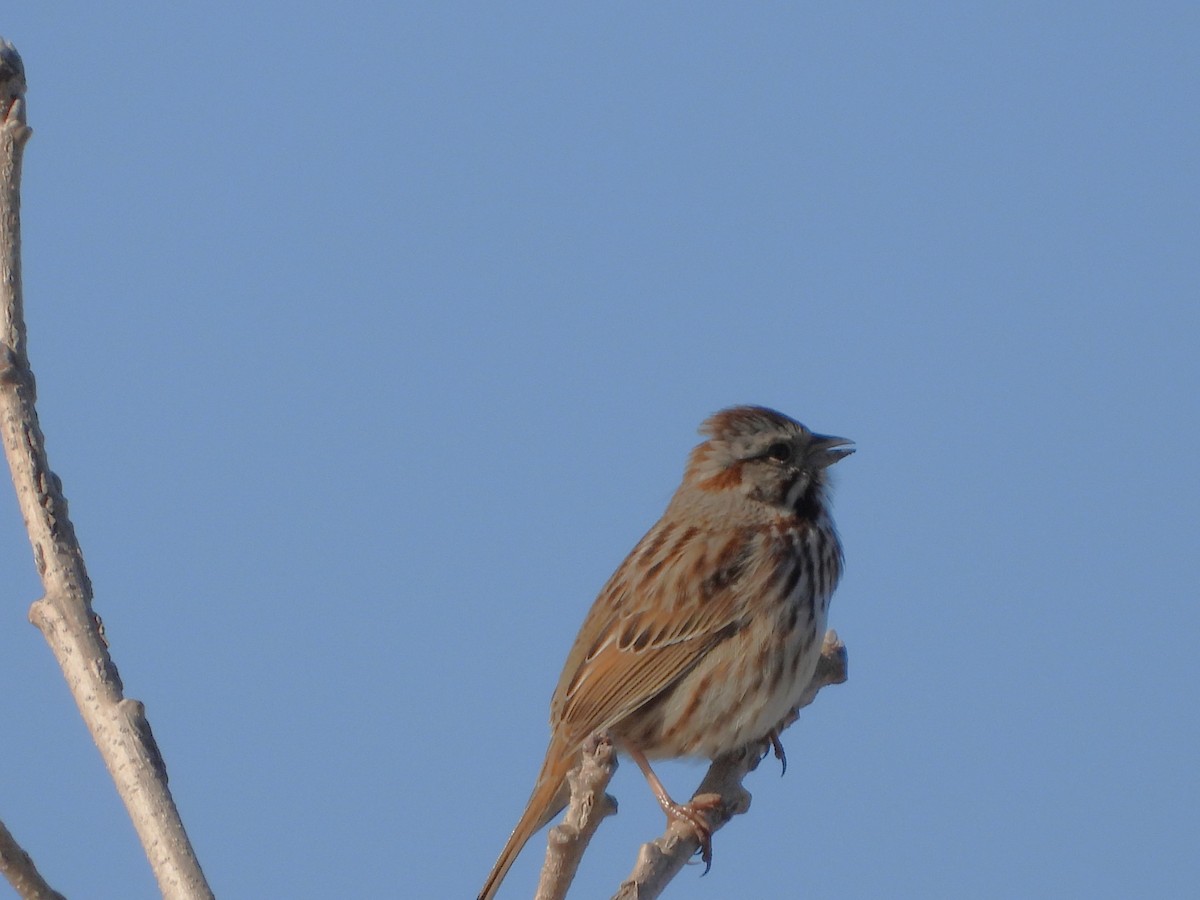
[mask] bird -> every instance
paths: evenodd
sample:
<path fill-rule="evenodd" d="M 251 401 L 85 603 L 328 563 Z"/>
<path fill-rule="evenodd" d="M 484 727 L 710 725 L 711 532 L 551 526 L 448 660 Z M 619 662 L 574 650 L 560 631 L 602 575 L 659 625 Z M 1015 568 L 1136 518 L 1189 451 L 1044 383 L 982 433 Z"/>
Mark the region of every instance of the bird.
<path fill-rule="evenodd" d="M 854 452 L 852 440 L 815 433 L 785 414 L 762 406 L 737 406 L 712 414 L 698 429 L 705 439 L 690 452 L 681 483 L 661 517 L 636 545 L 597 595 L 568 655 L 551 702 L 549 747 L 526 807 L 477 897 L 491 900 L 526 842 L 564 808 L 569 798 L 567 774 L 579 763 L 582 745 L 593 732 L 607 731 L 617 750 L 638 764 L 669 820 L 683 820 L 696 833 L 705 863 L 711 861 L 711 833 L 703 802 L 676 803 L 649 766 L 652 759 L 691 757 L 710 760 L 756 741 L 769 741 L 783 759 L 778 730 L 814 675 L 826 626 L 829 602 L 843 571 L 843 550 L 830 513 L 828 467 Z"/>

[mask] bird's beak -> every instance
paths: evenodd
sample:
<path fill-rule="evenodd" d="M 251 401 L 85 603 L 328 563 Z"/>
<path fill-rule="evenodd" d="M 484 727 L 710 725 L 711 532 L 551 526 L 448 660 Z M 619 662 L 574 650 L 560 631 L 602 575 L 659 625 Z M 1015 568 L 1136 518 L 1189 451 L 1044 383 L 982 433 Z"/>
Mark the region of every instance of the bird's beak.
<path fill-rule="evenodd" d="M 844 438 L 817 434 L 812 434 L 809 442 L 808 460 L 810 464 L 816 468 L 822 469 L 831 465 L 854 452 L 853 441 Z"/>

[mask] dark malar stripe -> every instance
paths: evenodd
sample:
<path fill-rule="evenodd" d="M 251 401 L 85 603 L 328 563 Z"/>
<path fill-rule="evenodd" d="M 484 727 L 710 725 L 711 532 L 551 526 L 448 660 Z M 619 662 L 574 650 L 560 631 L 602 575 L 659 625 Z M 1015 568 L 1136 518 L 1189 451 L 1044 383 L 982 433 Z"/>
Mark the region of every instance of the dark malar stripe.
<path fill-rule="evenodd" d="M 793 508 L 797 517 L 809 521 L 815 521 L 822 514 L 821 488 L 813 482 L 800 497 Z"/>

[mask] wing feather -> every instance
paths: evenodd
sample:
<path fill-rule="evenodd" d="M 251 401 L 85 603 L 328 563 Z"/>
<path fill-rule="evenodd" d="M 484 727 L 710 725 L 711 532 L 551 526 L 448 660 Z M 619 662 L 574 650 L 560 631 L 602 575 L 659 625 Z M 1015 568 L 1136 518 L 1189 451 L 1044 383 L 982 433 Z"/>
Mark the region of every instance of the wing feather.
<path fill-rule="evenodd" d="M 661 522 L 647 534 L 605 586 L 587 616 L 566 663 L 551 705 L 551 724 L 580 741 L 596 730 L 610 728 L 683 678 L 713 647 L 741 629 L 747 616 L 745 581 L 755 575 L 749 561 L 763 556 L 754 552 L 753 542 L 763 537 L 760 531 L 744 529 L 705 533 L 690 528 L 673 535 L 670 524 Z M 663 538 L 664 529 L 673 540 Z"/>

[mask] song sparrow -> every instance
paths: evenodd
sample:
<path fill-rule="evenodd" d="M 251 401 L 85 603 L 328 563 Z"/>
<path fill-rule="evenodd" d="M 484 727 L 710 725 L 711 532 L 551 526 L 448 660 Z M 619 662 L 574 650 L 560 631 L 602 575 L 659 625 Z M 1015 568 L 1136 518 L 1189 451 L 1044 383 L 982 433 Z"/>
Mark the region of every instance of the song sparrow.
<path fill-rule="evenodd" d="M 590 610 L 570 652 L 551 703 L 551 741 L 530 800 L 478 897 L 491 899 L 526 841 L 567 804 L 566 774 L 579 762 L 581 745 L 592 732 L 607 730 L 618 748 L 638 763 L 668 817 L 689 822 L 709 859 L 711 834 L 704 815 L 705 804 L 675 804 L 649 767 L 648 759 L 692 756 L 711 759 L 761 739 L 770 739 L 779 750 L 777 727 L 795 705 L 814 674 L 825 630 L 828 604 L 842 571 L 842 549 L 828 510 L 826 468 L 852 452 L 849 440 L 816 434 L 780 412 L 747 405 L 720 411 L 700 426 L 707 439 L 691 452 L 682 482 L 663 515 L 610 578 Z"/>

